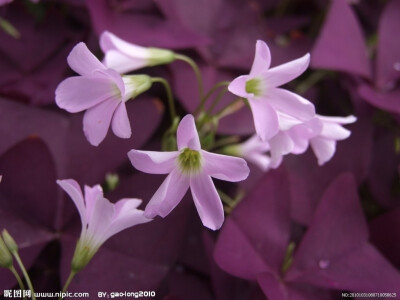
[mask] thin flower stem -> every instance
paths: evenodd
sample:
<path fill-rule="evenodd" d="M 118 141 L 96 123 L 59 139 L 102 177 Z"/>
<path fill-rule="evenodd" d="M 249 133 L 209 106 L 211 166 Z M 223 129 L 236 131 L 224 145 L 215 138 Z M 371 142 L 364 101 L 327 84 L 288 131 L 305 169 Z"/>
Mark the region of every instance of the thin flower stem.
<path fill-rule="evenodd" d="M 215 91 L 221 87 L 227 86 L 231 83 L 228 81 L 223 81 L 219 82 L 212 87 L 203 98 L 201 98 L 200 102 L 197 108 L 195 109 L 194 114 L 194 115 L 198 115 L 202 110 L 207 100 Z"/>
<path fill-rule="evenodd" d="M 76 274 L 76 272 L 72 270 L 71 271 L 67 279 L 67 281 L 66 281 L 62 290 L 62 294 L 66 292 L 72 280 Z M 63 298 L 61 297 L 58 299 L 60 300 Z"/>
<path fill-rule="evenodd" d="M 28 274 L 23 264 L 21 259 L 20 258 L 19 254 L 16 252 L 13 253 L 13 254 L 24 276 L 24 277 L 29 289 L 31 290 L 32 295 L 32 299 L 35 300 L 36 300 L 36 298 L 34 294 L 34 290 L 32 284 L 32 283 Z"/>
<path fill-rule="evenodd" d="M 17 280 L 19 286 L 21 290 L 25 290 L 25 287 L 22 281 L 22 280 L 16 270 L 14 266 L 12 266 L 9 268 L 10 270 L 13 274 Z"/>
<path fill-rule="evenodd" d="M 179 54 L 175 54 L 175 59 L 183 61 L 190 65 L 194 72 L 195 73 L 198 84 L 199 92 L 199 98 L 202 99 L 203 97 L 203 82 L 201 73 L 199 68 L 195 61 L 191 59 L 191 58 L 184 55 Z"/>
<path fill-rule="evenodd" d="M 207 112 L 207 114 L 211 114 L 214 109 L 216 106 L 220 101 L 224 95 L 228 90 L 228 88 L 226 87 L 223 89 L 222 89 L 214 100 Z"/>
<path fill-rule="evenodd" d="M 228 136 L 230 137 L 223 138 L 215 142 L 213 146 L 213 149 L 215 149 L 231 144 L 238 143 L 240 141 L 240 137 L 238 136 Z"/>
<path fill-rule="evenodd" d="M 315 71 L 308 77 L 298 85 L 296 89 L 296 93 L 301 94 L 303 94 L 313 86 L 321 80 L 327 75 L 327 72 L 325 71 Z"/>
<path fill-rule="evenodd" d="M 163 78 L 159 77 L 154 77 L 151 79 L 153 83 L 157 83 L 156 82 L 163 84 L 165 88 L 167 95 L 169 107 L 170 115 L 172 123 L 173 122 L 176 116 L 176 112 L 174 99 L 173 96 L 170 85 L 169 85 L 168 81 Z"/>
<path fill-rule="evenodd" d="M 235 105 L 240 101 L 244 99 L 240 97 L 238 97 L 229 104 L 216 113 L 215 116 L 219 117 L 230 107 Z"/>

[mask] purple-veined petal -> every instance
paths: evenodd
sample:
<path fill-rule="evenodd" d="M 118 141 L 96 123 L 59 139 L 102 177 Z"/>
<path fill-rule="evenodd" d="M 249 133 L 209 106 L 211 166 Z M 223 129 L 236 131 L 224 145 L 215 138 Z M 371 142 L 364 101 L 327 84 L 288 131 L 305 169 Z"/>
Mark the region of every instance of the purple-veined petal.
<path fill-rule="evenodd" d="M 310 54 L 308 53 L 302 57 L 286 63 L 275 67 L 270 69 L 266 72 L 264 76 L 263 76 L 268 84 L 268 87 L 277 87 L 282 85 L 296 78 L 302 74 L 308 67 L 310 60 Z"/>
<path fill-rule="evenodd" d="M 130 57 L 126 54 L 120 52 L 116 50 L 110 50 L 105 53 L 105 55 L 103 61 L 105 65 L 109 68 L 113 69 L 121 73 L 125 73 L 142 68 L 148 65 L 147 61 L 140 59 Z"/>
<path fill-rule="evenodd" d="M 268 102 L 263 99 L 249 99 L 248 101 L 250 105 L 253 116 L 256 132 L 262 141 L 266 141 L 272 137 L 278 132 L 279 128 L 278 116 L 276 111 L 270 106 Z"/>
<path fill-rule="evenodd" d="M 88 109 L 85 113 L 83 120 L 83 129 L 86 136 L 89 142 L 94 146 L 98 146 L 104 139 L 106 135 L 111 122 L 111 119 L 116 108 L 120 102 L 119 100 L 115 99 L 109 99 L 99 104 L 92 108 Z"/>
<path fill-rule="evenodd" d="M 201 148 L 200 142 L 198 134 L 196 127 L 194 118 L 192 115 L 188 114 L 181 120 L 177 130 L 177 140 L 178 150 L 180 150 L 187 147 L 191 148 L 193 150 L 197 150 L 198 152 Z"/>
<path fill-rule="evenodd" d="M 220 198 L 212 181 L 211 177 L 204 173 L 200 173 L 190 179 L 190 185 L 193 198 L 196 207 L 200 217 L 204 226 L 213 230 L 217 230 L 222 226 L 224 219 L 224 213 L 222 203 Z"/>
<path fill-rule="evenodd" d="M 128 151 L 128 156 L 133 166 L 137 169 L 143 172 L 153 174 L 165 174 L 169 173 L 173 170 L 176 165 L 175 163 L 176 159 L 179 154 L 179 151 L 167 152 L 146 151 L 134 150 L 135 149 Z"/>
<path fill-rule="evenodd" d="M 203 168 L 204 173 L 212 177 L 222 180 L 234 182 L 245 180 L 248 176 L 250 171 L 245 160 L 241 158 L 225 155 L 217 154 L 209 152 L 202 150 L 202 155 L 204 159 L 204 163 Z"/>
<path fill-rule="evenodd" d="M 70 77 L 61 82 L 58 86 L 55 93 L 55 98 L 56 102 L 59 107 L 68 111 L 69 112 L 74 113 L 82 111 L 92 107 L 112 97 L 121 98 L 117 85 L 112 81 L 105 78 L 99 78 L 83 76 L 78 77 Z"/>
<path fill-rule="evenodd" d="M 304 121 L 313 118 L 315 115 L 315 108 L 313 104 L 304 98 L 296 94 L 284 89 L 277 88 L 275 89 L 268 90 L 268 94 L 266 95 L 266 99 L 268 102 L 274 109 Z"/>
<path fill-rule="evenodd" d="M 249 75 L 252 77 L 257 76 L 263 72 L 269 69 L 271 62 L 271 56 L 269 48 L 265 42 L 260 40 L 259 39 L 256 43 L 256 48 L 255 55 L 252 67 Z"/>
<path fill-rule="evenodd" d="M 100 69 L 106 70 L 104 65 L 93 55 L 87 47 L 85 43 L 80 42 L 73 48 L 67 59 L 69 66 L 77 73 L 81 75 L 90 75 L 94 71 Z"/>
<path fill-rule="evenodd" d="M 88 222 L 88 220 L 86 217 L 86 211 L 85 204 L 83 196 L 82 191 L 79 185 L 75 180 L 71 179 L 67 179 L 63 180 L 57 180 L 57 184 L 68 194 L 75 204 L 78 210 L 81 220 L 82 224 L 82 228 L 86 226 Z"/>
<path fill-rule="evenodd" d="M 311 138 L 310 142 L 312 149 L 318 160 L 318 163 L 320 166 L 324 164 L 332 158 L 336 150 L 336 141 L 327 139 L 320 137 L 316 137 L 312 139 Z"/>
<path fill-rule="evenodd" d="M 131 199 L 125 198 L 127 199 L 122 199 L 115 203 L 114 208 L 114 213 L 112 221 L 106 233 L 107 238 L 112 236 L 125 229 L 133 226 L 139 224 L 146 223 L 152 221 L 152 219 L 146 218 L 142 210 L 136 208 L 141 204 L 142 200 L 133 198 Z"/>
<path fill-rule="evenodd" d="M 155 193 L 151 199 L 146 207 L 144 216 L 148 218 L 153 218 L 157 215 L 162 217 L 166 217 L 179 203 L 183 197 L 186 193 L 189 187 L 189 178 L 182 174 L 178 169 L 174 169 L 167 177 L 159 188 Z"/>
<path fill-rule="evenodd" d="M 236 78 L 229 84 L 228 89 L 230 92 L 236 95 L 244 98 L 248 98 L 253 96 L 253 94 L 250 94 L 246 92 L 246 82 L 249 78 L 249 76 L 245 75 L 243 75 Z"/>
<path fill-rule="evenodd" d="M 115 135 L 121 138 L 130 138 L 131 136 L 131 128 L 126 108 L 126 104 L 123 100 L 118 106 L 113 116 L 112 121 L 112 129 Z"/>

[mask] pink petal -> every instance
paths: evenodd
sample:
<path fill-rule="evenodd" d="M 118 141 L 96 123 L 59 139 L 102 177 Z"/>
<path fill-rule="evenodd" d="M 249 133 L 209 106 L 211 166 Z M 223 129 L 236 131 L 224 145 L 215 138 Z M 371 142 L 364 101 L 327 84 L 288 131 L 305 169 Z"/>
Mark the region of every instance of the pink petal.
<path fill-rule="evenodd" d="M 56 181 L 59 186 L 68 194 L 75 204 L 78 210 L 81 220 L 82 224 L 82 228 L 83 227 L 87 226 L 88 220 L 86 217 L 86 213 L 85 204 L 83 196 L 81 189 L 79 185 L 75 180 L 71 179 L 66 179 L 64 180 L 58 180 Z"/>
<path fill-rule="evenodd" d="M 99 198 L 103 198 L 103 191 L 100 185 L 96 185 L 92 187 L 86 186 L 86 184 L 84 188 L 85 194 L 85 198 L 86 212 L 85 214 L 89 224 L 93 215 L 93 211 L 95 204 Z"/>
<path fill-rule="evenodd" d="M 269 48 L 265 42 L 260 40 L 259 39 L 256 43 L 256 48 L 255 55 L 252 67 L 249 76 L 253 77 L 257 76 L 263 72 L 268 70 L 270 66 L 271 60 L 271 56 Z"/>
<path fill-rule="evenodd" d="M 131 128 L 126 108 L 126 104 L 122 101 L 118 106 L 113 116 L 112 121 L 112 129 L 115 135 L 121 138 L 130 138 L 131 136 Z"/>
<path fill-rule="evenodd" d="M 116 50 L 110 50 L 105 53 L 105 56 L 103 60 L 104 63 L 107 67 L 115 70 L 122 74 L 123 73 L 125 73 L 142 68 L 148 65 L 147 61 L 130 57 L 127 55 Z"/>
<path fill-rule="evenodd" d="M 347 138 L 351 135 L 351 131 L 345 128 L 338 124 L 332 123 L 325 123 L 322 130 L 321 135 L 321 137 L 334 140 L 342 140 Z"/>
<path fill-rule="evenodd" d="M 271 159 L 272 163 L 278 161 L 282 156 L 287 154 L 291 152 L 293 150 L 294 144 L 292 140 L 289 135 L 285 132 L 280 131 L 280 132 L 270 139 L 269 143 L 270 145 Z"/>
<path fill-rule="evenodd" d="M 198 134 L 196 127 L 194 117 L 188 113 L 181 121 L 178 127 L 177 132 L 177 138 L 178 150 L 180 150 L 187 147 L 191 148 L 191 149 L 199 151 L 201 148 L 200 142 Z"/>
<path fill-rule="evenodd" d="M 204 173 L 201 173 L 196 176 L 192 177 L 190 181 L 190 185 L 193 198 L 195 204 L 200 217 L 204 226 L 213 230 L 217 230 L 222 226 L 224 219 L 224 215 L 223 208 L 221 200 L 211 179 L 211 177 Z"/>
<path fill-rule="evenodd" d="M 103 197 L 99 197 L 96 199 L 91 199 L 94 200 L 91 218 L 89 222 L 87 231 L 89 242 L 95 246 L 99 246 L 109 237 L 105 234 L 107 233 L 107 229 L 110 225 L 113 219 L 112 220 L 114 209 L 114 205 L 108 200 Z"/>
<path fill-rule="evenodd" d="M 176 164 L 175 164 L 177 156 L 179 155 L 179 151 L 169 152 L 142 151 L 133 149 L 128 152 L 128 156 L 133 166 L 137 169 L 143 172 L 153 174 L 166 174 L 171 172 L 175 168 Z"/>
<path fill-rule="evenodd" d="M 321 137 L 317 137 L 312 139 L 310 141 L 312 149 L 318 160 L 318 163 L 320 166 L 324 164 L 332 158 L 335 152 L 336 148 L 336 141 L 327 139 Z"/>
<path fill-rule="evenodd" d="M 78 77 L 70 77 L 61 82 L 58 86 L 55 93 L 55 98 L 57 105 L 61 108 L 73 113 L 79 112 L 92 107 L 112 97 L 118 96 L 117 87 L 113 81 L 102 78 L 80 76 Z"/>
<path fill-rule="evenodd" d="M 81 75 L 90 75 L 94 71 L 100 69 L 106 69 L 104 65 L 93 55 L 87 47 L 85 43 L 80 42 L 73 48 L 67 59 L 69 66 L 76 72 Z"/>
<path fill-rule="evenodd" d="M 174 169 L 167 177 L 159 188 L 153 196 L 150 201 L 146 207 L 144 216 L 148 218 L 153 218 L 157 215 L 162 217 L 166 217 L 179 203 L 182 199 L 186 193 L 189 187 L 189 178 L 185 176 L 178 170 Z"/>
<path fill-rule="evenodd" d="M 252 97 L 253 95 L 246 92 L 246 82 L 249 78 L 249 76 L 245 75 L 235 78 L 230 84 L 229 83 L 228 89 L 230 92 L 240 97 L 247 98 Z"/>
<path fill-rule="evenodd" d="M 266 99 L 271 106 L 275 109 L 279 111 L 299 119 L 305 121 L 310 119 L 315 116 L 315 108 L 313 104 L 307 100 L 300 96 L 287 90 L 277 88 L 275 89 L 268 90 L 268 94 L 266 97 Z"/>
<path fill-rule="evenodd" d="M 275 135 L 279 131 L 279 126 L 277 112 L 270 106 L 268 102 L 263 99 L 248 99 L 251 109 L 253 116 L 255 128 L 258 135 L 262 141 L 266 141 Z"/>
<path fill-rule="evenodd" d="M 125 229 L 139 224 L 146 223 L 152 221 L 152 219 L 149 219 L 144 216 L 144 212 L 136 208 L 141 204 L 142 200 L 138 199 L 120 199 L 114 206 L 114 214 L 112 222 L 107 230 L 106 234 L 107 238 L 112 236 Z"/>
<path fill-rule="evenodd" d="M 302 57 L 284 64 L 275 67 L 268 70 L 264 77 L 265 77 L 267 84 L 268 82 L 268 87 L 277 87 L 282 85 L 300 76 L 308 67 L 310 60 L 310 54 L 308 53 Z"/>
<path fill-rule="evenodd" d="M 111 119 L 116 108 L 120 102 L 119 100 L 115 99 L 109 99 L 99 104 L 92 108 L 88 109 L 85 113 L 83 120 L 83 129 L 86 136 L 89 142 L 94 146 L 98 146 L 104 139 L 106 135 L 111 122 Z"/>
<path fill-rule="evenodd" d="M 225 155 L 217 154 L 209 152 L 202 150 L 202 154 L 204 159 L 204 163 L 203 167 L 204 173 L 212 177 L 222 180 L 234 182 L 245 180 L 249 174 L 249 169 L 245 160 L 241 158 Z"/>

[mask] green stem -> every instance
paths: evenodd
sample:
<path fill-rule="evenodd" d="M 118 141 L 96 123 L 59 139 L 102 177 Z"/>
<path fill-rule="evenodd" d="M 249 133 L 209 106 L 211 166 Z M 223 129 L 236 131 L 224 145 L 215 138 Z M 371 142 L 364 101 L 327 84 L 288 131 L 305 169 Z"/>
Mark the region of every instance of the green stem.
<path fill-rule="evenodd" d="M 327 72 L 325 71 L 315 71 L 308 77 L 298 85 L 296 89 L 296 93 L 301 94 L 303 94 L 309 89 L 321 80 L 327 75 Z"/>
<path fill-rule="evenodd" d="M 226 87 L 223 89 L 222 89 L 214 100 L 207 112 L 207 114 L 211 115 L 212 112 L 217 105 L 220 101 L 224 95 L 228 90 L 228 88 Z"/>
<path fill-rule="evenodd" d="M 230 137 L 223 138 L 216 141 L 213 146 L 213 149 L 215 149 L 231 144 L 238 143 L 240 141 L 240 137 L 238 136 L 228 136 Z"/>
<path fill-rule="evenodd" d="M 62 293 L 65 293 L 67 290 L 72 280 L 76 274 L 76 272 L 72 270 L 71 271 L 68 278 L 67 277 L 67 281 L 66 281 L 64 286 L 62 290 Z M 62 297 L 60 297 L 59 300 L 62 300 Z"/>
<path fill-rule="evenodd" d="M 174 101 L 173 96 L 170 85 L 169 85 L 168 81 L 163 78 L 159 77 L 152 77 L 151 79 L 153 84 L 157 82 L 163 84 L 166 91 L 168 100 L 170 115 L 172 122 L 173 122 L 176 116 L 176 112 L 175 105 Z"/>
<path fill-rule="evenodd" d="M 0 17 L 0 28 L 5 32 L 11 36 L 16 39 L 19 39 L 20 37 L 20 32 L 9 22 L 7 20 Z"/>
<path fill-rule="evenodd" d="M 221 81 L 223 82 L 219 82 L 213 86 L 201 100 L 198 106 L 194 112 L 194 115 L 198 115 L 202 110 L 207 100 L 217 89 L 221 87 L 227 86 L 231 83 L 228 81 Z"/>
<path fill-rule="evenodd" d="M 243 98 L 239 97 L 237 98 L 230 103 L 215 114 L 218 118 L 230 107 L 237 104 L 239 102 L 245 99 Z"/>
<path fill-rule="evenodd" d="M 34 294 L 34 290 L 32 284 L 32 283 L 28 274 L 23 264 L 21 259 L 20 258 L 19 254 L 16 252 L 13 253 L 13 254 L 24 276 L 24 277 L 29 289 L 31 290 L 32 295 L 32 299 L 35 300 L 36 300 L 36 298 Z"/>
<path fill-rule="evenodd" d="M 195 73 L 198 84 L 199 92 L 199 98 L 202 99 L 203 97 L 203 82 L 201 73 L 199 68 L 195 61 L 191 59 L 191 58 L 184 55 L 179 54 L 175 54 L 175 59 L 183 61 L 190 65 L 194 72 Z"/>
<path fill-rule="evenodd" d="M 13 274 L 17 280 L 19 286 L 21 290 L 25 290 L 25 287 L 21 279 L 14 266 L 12 266 L 9 268 L 10 270 Z"/>

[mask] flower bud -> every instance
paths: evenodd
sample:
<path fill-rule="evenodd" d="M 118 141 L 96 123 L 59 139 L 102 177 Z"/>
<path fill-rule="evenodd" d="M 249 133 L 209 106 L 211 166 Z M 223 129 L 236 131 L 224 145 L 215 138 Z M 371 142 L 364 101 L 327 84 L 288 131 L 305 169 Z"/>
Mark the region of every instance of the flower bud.
<path fill-rule="evenodd" d="M 9 250 L 12 254 L 16 253 L 18 250 L 18 246 L 15 241 L 12 237 L 5 228 L 4 230 L 3 228 L 2 235 L 3 239 Z"/>
<path fill-rule="evenodd" d="M 13 262 L 12 256 L 10 252 L 0 235 L 0 267 L 9 268 L 12 266 Z"/>

